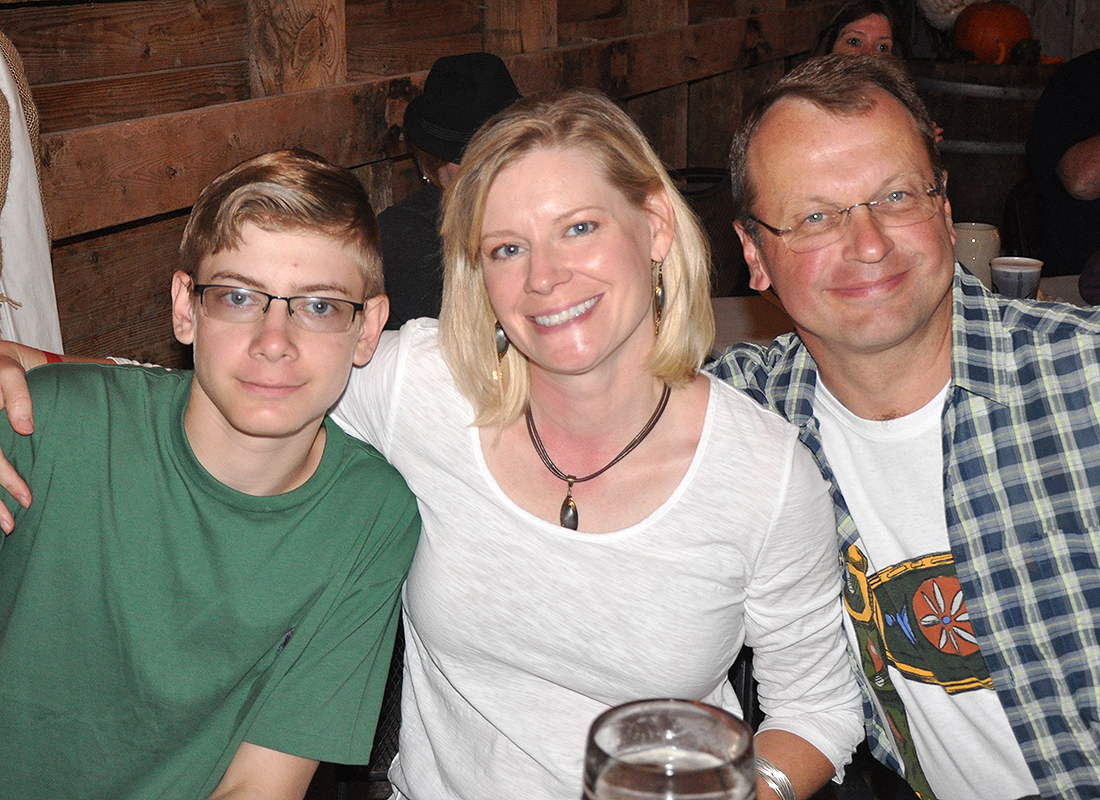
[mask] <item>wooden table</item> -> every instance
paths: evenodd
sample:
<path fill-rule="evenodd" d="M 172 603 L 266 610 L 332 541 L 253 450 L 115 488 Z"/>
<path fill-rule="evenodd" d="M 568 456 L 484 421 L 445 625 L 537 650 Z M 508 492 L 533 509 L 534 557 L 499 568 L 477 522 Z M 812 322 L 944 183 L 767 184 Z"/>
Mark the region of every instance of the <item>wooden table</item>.
<path fill-rule="evenodd" d="M 1079 275 L 1067 275 L 1063 276 L 1054 276 L 1041 278 L 1039 288 L 1044 295 L 1043 299 L 1064 302 L 1079 306 L 1088 306 L 1081 296 L 1078 287 Z"/>

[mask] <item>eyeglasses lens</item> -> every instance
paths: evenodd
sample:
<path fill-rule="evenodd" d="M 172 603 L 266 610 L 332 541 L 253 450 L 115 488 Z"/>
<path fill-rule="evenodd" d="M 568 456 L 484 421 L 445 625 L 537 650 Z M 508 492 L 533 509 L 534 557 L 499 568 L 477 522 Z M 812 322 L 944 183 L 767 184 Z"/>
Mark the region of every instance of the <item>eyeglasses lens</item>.
<path fill-rule="evenodd" d="M 349 331 L 357 309 L 356 304 L 342 299 L 304 296 L 287 298 L 273 296 L 263 292 L 238 287 L 216 286 L 201 287 L 201 301 L 206 314 L 216 320 L 234 323 L 253 323 L 261 320 L 274 301 L 282 300 L 288 303 L 291 323 L 304 330 L 323 333 L 339 333 Z"/>
<path fill-rule="evenodd" d="M 940 192 L 939 188 L 894 188 L 873 200 L 839 210 L 813 212 L 804 216 L 792 226 L 785 238 L 790 249 L 797 253 L 811 252 L 835 244 L 843 235 L 849 218 L 859 207 L 866 207 L 881 228 L 900 228 L 922 223 L 932 218 L 936 209 L 936 197 Z"/>

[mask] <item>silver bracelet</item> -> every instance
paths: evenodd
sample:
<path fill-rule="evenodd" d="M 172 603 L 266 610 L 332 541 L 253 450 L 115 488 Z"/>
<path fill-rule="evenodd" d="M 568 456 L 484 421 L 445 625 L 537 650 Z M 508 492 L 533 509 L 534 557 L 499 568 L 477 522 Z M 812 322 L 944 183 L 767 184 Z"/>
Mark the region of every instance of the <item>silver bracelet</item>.
<path fill-rule="evenodd" d="M 764 758 L 757 756 L 755 760 L 758 774 L 768 787 L 778 795 L 781 800 L 797 800 L 796 794 L 790 780 L 786 774 L 772 763 Z"/>

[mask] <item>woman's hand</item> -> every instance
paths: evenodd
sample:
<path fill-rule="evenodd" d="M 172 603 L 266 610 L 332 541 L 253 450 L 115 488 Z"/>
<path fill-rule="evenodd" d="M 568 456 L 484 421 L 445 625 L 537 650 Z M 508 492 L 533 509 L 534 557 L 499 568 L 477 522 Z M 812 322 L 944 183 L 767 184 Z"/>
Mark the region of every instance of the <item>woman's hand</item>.
<path fill-rule="evenodd" d="M 12 429 L 24 436 L 33 432 L 32 404 L 25 375 L 26 370 L 47 363 L 46 353 L 14 342 L 0 342 L 0 408 L 6 409 Z M 31 504 L 31 493 L 29 487 L 17 473 L 4 456 L 0 452 L 0 487 L 8 491 L 16 501 L 25 508 Z M 14 518 L 7 506 L 0 503 L 0 530 L 9 535 L 14 530 Z"/>

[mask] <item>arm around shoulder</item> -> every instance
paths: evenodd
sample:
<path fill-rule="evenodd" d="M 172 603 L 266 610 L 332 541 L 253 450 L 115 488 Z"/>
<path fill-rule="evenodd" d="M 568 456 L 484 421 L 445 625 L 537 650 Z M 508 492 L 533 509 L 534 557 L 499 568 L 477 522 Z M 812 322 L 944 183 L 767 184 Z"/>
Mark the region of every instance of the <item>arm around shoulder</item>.
<path fill-rule="evenodd" d="M 15 342 L 3 341 L 0 345 L 0 406 L 6 410 L 12 427 L 16 432 L 27 435 L 33 432 L 33 421 L 31 403 L 25 375 L 26 371 L 50 362 L 50 354 Z"/>
<path fill-rule="evenodd" d="M 0 408 L 5 409 L 12 428 L 16 433 L 27 435 L 33 433 L 34 428 L 31 399 L 25 375 L 26 371 L 46 364 L 61 361 L 100 361 L 95 359 L 63 357 L 10 341 L 0 341 Z M 0 488 L 7 491 L 22 507 L 28 507 L 32 499 L 30 488 L 0 452 Z M 0 530 L 9 535 L 14 530 L 14 518 L 6 506 L 0 504 Z"/>
<path fill-rule="evenodd" d="M 12 430 L 19 434 L 26 435 L 33 433 L 32 404 L 25 373 L 29 369 L 47 363 L 47 354 L 43 352 L 15 342 L 0 341 L 0 408 L 5 408 Z M 32 499 L 30 489 L 4 455 L 0 452 L 0 486 L 25 508 L 29 506 Z M 0 504 L 0 528 L 6 535 L 14 531 L 14 517 L 6 505 Z"/>

